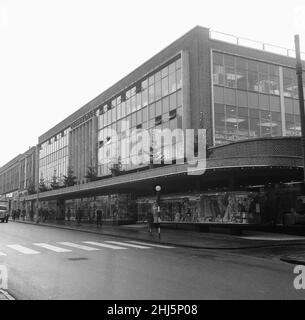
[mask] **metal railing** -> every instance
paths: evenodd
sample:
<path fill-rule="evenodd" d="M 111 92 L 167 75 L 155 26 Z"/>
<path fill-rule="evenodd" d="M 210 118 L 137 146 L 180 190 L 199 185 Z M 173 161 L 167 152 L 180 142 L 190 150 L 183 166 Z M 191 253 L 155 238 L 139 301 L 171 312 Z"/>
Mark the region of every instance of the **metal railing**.
<path fill-rule="evenodd" d="M 251 48 L 268 52 L 285 56 L 293 58 L 296 58 L 296 54 L 295 50 L 283 47 L 254 40 L 241 37 L 237 37 L 237 36 L 225 33 L 212 30 L 210 30 L 210 38 L 212 39 L 230 43 L 237 45 Z M 305 60 L 305 53 L 301 53 L 301 56 L 302 60 Z"/>

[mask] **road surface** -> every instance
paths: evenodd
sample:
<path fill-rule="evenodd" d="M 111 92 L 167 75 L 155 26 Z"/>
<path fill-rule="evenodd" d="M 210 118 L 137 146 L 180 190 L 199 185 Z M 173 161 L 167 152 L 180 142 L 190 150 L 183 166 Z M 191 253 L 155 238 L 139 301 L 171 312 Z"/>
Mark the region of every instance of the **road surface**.
<path fill-rule="evenodd" d="M 5 265 L 8 270 L 8 291 L 17 299 L 144 299 L 182 299 L 305 299 L 305 291 L 296 291 L 293 286 L 294 275 L 293 270 L 294 266 L 278 261 L 220 251 L 195 250 L 186 248 L 154 246 L 144 241 L 132 242 L 134 240 L 97 235 L 88 233 L 41 226 L 12 223 L 0 224 L 0 266 Z"/>

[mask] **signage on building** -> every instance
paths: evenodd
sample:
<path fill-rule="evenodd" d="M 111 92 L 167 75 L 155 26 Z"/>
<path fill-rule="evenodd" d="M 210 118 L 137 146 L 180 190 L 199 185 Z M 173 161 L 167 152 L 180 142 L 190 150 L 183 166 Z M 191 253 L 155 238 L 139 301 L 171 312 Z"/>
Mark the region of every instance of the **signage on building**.
<path fill-rule="evenodd" d="M 72 123 L 71 128 L 72 129 L 73 129 L 79 126 L 90 119 L 94 117 L 95 113 L 94 109 L 93 111 L 90 112 L 86 114 Z"/>

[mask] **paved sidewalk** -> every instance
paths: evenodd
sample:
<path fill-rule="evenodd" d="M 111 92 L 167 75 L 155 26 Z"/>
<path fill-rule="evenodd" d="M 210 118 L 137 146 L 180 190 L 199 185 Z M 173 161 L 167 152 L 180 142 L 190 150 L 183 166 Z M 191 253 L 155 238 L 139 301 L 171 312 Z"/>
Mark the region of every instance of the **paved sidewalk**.
<path fill-rule="evenodd" d="M 287 255 L 281 257 L 281 260 L 288 263 L 296 265 L 301 265 L 305 266 L 305 254 L 303 253 L 297 253 L 293 254 Z"/>
<path fill-rule="evenodd" d="M 147 226 L 139 224 L 139 225 L 118 226 L 106 225 L 99 227 L 93 224 L 83 223 L 79 225 L 74 221 L 69 222 L 65 221 L 59 222 L 39 222 L 39 226 L 53 227 L 71 230 L 75 230 L 84 232 L 131 239 L 184 247 L 200 249 L 227 250 L 233 250 L 278 247 L 285 246 L 292 246 L 305 245 L 305 237 L 298 237 L 257 232 L 253 237 L 253 233 L 243 237 L 224 234 L 205 233 L 193 231 L 175 230 L 162 228 L 161 233 L 161 240 L 159 240 L 156 230 L 154 230 L 153 234 L 148 233 Z M 36 222 L 19 220 L 16 220 L 15 223 L 23 223 L 36 225 Z"/>

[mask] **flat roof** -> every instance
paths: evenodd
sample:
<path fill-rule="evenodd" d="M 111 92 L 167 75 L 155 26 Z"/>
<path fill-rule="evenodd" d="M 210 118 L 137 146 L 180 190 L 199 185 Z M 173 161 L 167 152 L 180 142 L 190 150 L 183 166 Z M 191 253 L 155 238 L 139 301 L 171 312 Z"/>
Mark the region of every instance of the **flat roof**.
<path fill-rule="evenodd" d="M 257 55 L 261 56 L 261 59 L 265 59 L 271 61 L 276 57 L 274 63 L 286 62 L 291 67 L 295 60 L 291 55 L 293 51 L 288 49 L 273 45 L 268 45 L 258 41 L 246 39 L 211 30 L 207 28 L 199 26 L 195 26 L 194 28 L 173 42 L 164 49 L 142 64 L 140 66 L 83 106 L 47 131 L 39 137 L 38 142 L 40 144 L 46 141 L 62 131 L 70 127 L 73 122 L 90 112 L 96 109 L 113 98 L 121 92 L 129 87 L 138 81 L 147 74 L 166 61 L 169 57 L 176 49 L 176 54 L 184 48 L 185 44 L 184 40 L 188 39 L 192 40 L 192 36 L 199 36 L 203 34 L 206 34 L 212 45 L 213 43 L 216 47 L 229 48 L 234 53 L 242 52 L 242 56 L 246 51 L 252 53 L 257 59 Z M 215 33 L 231 37 L 234 41 L 227 41 L 213 36 Z M 269 47 L 282 50 L 287 55 L 274 52 L 267 50 Z M 253 43 L 258 47 L 249 46 L 245 46 L 245 41 Z"/>
<path fill-rule="evenodd" d="M 30 147 L 27 151 L 23 153 L 18 155 L 1 167 L 0 168 L 0 174 L 1 174 L 8 169 L 13 166 L 17 164 L 21 159 L 30 154 L 33 153 L 36 147 Z"/>
<path fill-rule="evenodd" d="M 140 66 L 110 87 L 79 109 L 39 137 L 39 144 L 41 144 L 60 132 L 68 128 L 74 121 L 90 112 L 110 100 L 125 89 L 129 88 L 134 83 L 149 73 L 159 65 L 163 64 L 171 55 L 178 54 L 184 44 L 184 40 L 187 38 L 191 39 L 193 35 L 204 32 L 209 33 L 209 29 L 197 26 L 173 42 L 151 58 L 142 64 Z"/>

